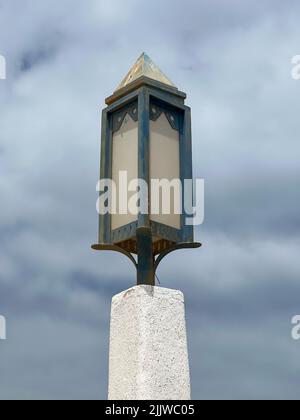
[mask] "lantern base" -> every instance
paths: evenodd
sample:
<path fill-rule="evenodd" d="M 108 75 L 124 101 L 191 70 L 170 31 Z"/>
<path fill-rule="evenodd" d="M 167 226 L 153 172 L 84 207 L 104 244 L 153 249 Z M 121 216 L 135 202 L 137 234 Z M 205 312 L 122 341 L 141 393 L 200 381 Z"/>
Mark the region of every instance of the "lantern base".
<path fill-rule="evenodd" d="M 118 252 L 128 257 L 134 265 L 137 270 L 137 283 L 142 284 L 155 285 L 155 274 L 161 261 L 172 252 L 183 249 L 195 249 L 200 248 L 203 244 L 196 242 L 178 243 L 173 245 L 156 255 L 151 252 L 151 241 L 152 243 L 151 229 L 143 227 L 138 229 L 138 239 L 139 245 L 138 260 L 129 252 L 116 244 L 96 244 L 92 245 L 92 250 L 103 251 L 113 251 Z"/>
<path fill-rule="evenodd" d="M 168 240 L 159 238 L 157 237 L 153 237 L 152 248 L 153 255 L 157 255 L 175 245 L 177 243 Z M 116 245 L 124 250 L 133 254 L 138 254 L 138 247 L 136 238 L 133 238 L 118 242 L 117 241 Z"/>

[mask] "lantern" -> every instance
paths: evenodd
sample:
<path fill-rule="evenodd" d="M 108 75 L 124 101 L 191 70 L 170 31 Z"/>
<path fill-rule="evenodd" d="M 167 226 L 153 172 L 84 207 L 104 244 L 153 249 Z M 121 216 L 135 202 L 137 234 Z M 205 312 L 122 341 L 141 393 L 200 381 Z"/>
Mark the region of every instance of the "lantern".
<path fill-rule="evenodd" d="M 178 90 L 146 54 L 142 54 L 112 96 L 106 99 L 107 106 L 102 113 L 101 160 L 100 180 L 111 180 L 114 187 L 109 191 L 102 191 L 110 205 L 110 211 L 99 214 L 99 242 L 91 247 L 95 250 L 114 250 L 128 256 L 137 268 L 137 283 L 155 285 L 155 273 L 159 263 L 166 255 L 175 250 L 185 248 L 196 248 L 202 245 L 194 242 L 193 226 L 186 223 L 185 189 L 185 180 L 192 180 L 191 110 L 185 104 L 186 94 Z M 138 204 L 135 211 L 129 211 L 129 203 Z"/>

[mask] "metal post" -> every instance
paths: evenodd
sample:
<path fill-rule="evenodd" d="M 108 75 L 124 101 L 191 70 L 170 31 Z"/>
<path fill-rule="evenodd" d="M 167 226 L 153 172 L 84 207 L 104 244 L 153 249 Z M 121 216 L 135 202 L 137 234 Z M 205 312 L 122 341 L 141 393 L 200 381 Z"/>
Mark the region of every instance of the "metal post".
<path fill-rule="evenodd" d="M 137 229 L 137 246 L 138 256 L 137 279 L 137 284 L 139 285 L 144 284 L 148 285 L 155 286 L 154 261 L 153 251 L 152 246 L 152 235 L 151 228 L 145 227 L 141 227 Z"/>

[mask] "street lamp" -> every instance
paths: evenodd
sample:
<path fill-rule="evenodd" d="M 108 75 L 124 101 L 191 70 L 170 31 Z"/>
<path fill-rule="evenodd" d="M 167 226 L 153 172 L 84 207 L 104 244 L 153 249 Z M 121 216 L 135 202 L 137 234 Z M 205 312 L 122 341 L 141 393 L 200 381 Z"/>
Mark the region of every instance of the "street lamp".
<path fill-rule="evenodd" d="M 155 285 L 155 272 L 162 259 L 172 251 L 185 248 L 197 248 L 202 245 L 194 242 L 193 226 L 186 223 L 187 214 L 184 203 L 185 191 L 185 180 L 192 180 L 191 111 L 185 104 L 186 94 L 179 91 L 146 54 L 142 54 L 112 96 L 106 99 L 107 106 L 102 114 L 101 159 L 100 180 L 108 179 L 113 181 L 117 191 L 121 189 L 126 173 L 126 183 L 130 184 L 136 180 L 146 181 L 149 190 L 139 189 L 139 203 L 144 202 L 144 211 L 129 212 L 128 207 L 120 209 L 119 194 L 110 198 L 113 207 L 119 208 L 117 212 L 109 212 L 99 215 L 99 242 L 91 247 L 95 250 L 110 250 L 119 252 L 129 257 L 137 269 L 137 284 Z M 154 180 L 161 181 L 166 180 L 172 183 L 169 211 L 162 211 L 160 198 L 164 201 L 164 190 L 157 190 L 159 194 L 153 195 L 154 187 Z M 134 190 L 127 192 L 127 200 L 134 200 Z M 180 186 L 175 183 L 180 180 Z"/>

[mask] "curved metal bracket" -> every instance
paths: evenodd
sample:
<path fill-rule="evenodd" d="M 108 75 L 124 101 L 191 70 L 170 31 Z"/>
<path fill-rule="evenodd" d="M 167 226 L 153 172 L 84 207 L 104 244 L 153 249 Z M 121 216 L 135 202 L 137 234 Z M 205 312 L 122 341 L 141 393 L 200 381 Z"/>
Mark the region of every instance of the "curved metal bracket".
<path fill-rule="evenodd" d="M 151 261 L 151 267 L 144 267 L 144 260 L 140 254 L 139 258 L 139 262 L 136 261 L 134 257 L 131 253 L 116 245 L 110 244 L 96 244 L 91 247 L 93 250 L 102 251 L 114 251 L 122 254 L 129 258 L 134 265 L 140 275 L 142 273 L 145 278 L 147 277 L 146 275 L 150 270 L 152 273 L 153 281 L 155 285 L 154 277 L 157 269 L 162 260 L 168 255 L 173 252 L 178 250 L 185 249 L 193 249 L 200 248 L 203 244 L 195 242 L 193 243 L 180 243 L 173 246 L 160 253 L 156 259 L 152 257 L 153 259 L 153 264 Z M 145 245 L 142 243 L 141 248 Z M 144 232 L 141 228 L 140 232 Z M 149 282 L 145 284 L 151 284 Z"/>
<path fill-rule="evenodd" d="M 118 246 L 111 244 L 112 245 L 106 244 L 96 244 L 91 247 L 93 250 L 102 251 L 114 251 L 122 254 L 126 256 L 131 260 L 137 270 L 138 266 L 138 265 L 135 259 L 132 254 Z"/>
<path fill-rule="evenodd" d="M 168 255 L 174 251 L 180 250 L 183 249 L 194 249 L 199 248 L 203 245 L 200 243 L 195 242 L 193 243 L 180 243 L 168 249 L 160 254 L 159 255 L 155 261 L 154 266 L 154 271 L 155 273 L 157 269 L 162 260 Z"/>

